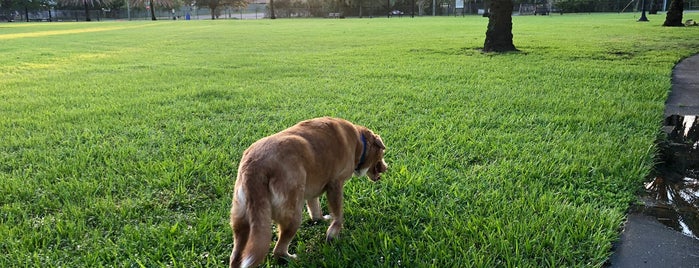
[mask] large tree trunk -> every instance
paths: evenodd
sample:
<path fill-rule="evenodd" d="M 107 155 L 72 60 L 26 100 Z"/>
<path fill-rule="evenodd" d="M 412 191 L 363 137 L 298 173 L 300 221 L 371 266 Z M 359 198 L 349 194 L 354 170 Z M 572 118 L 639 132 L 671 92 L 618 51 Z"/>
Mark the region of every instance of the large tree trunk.
<path fill-rule="evenodd" d="M 485 42 L 483 52 L 497 52 L 518 51 L 513 44 L 512 25 L 512 18 L 513 4 L 512 0 L 493 0 L 490 5 L 489 22 L 487 28 Z"/>
<path fill-rule="evenodd" d="M 683 21 L 682 23 L 683 9 L 683 4 L 684 6 L 683 0 L 672 0 L 670 4 L 670 6 L 667 12 L 665 22 L 664 20 L 663 26 L 684 26 Z"/>

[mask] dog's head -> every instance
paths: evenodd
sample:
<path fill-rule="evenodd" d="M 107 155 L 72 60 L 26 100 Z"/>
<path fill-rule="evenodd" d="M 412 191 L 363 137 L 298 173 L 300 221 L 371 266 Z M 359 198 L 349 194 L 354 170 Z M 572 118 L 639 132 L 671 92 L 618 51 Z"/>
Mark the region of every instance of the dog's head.
<path fill-rule="evenodd" d="M 364 161 L 360 163 L 355 171 L 356 176 L 361 176 L 366 175 L 373 181 L 378 181 L 382 173 L 384 173 L 387 169 L 387 165 L 384 159 L 384 154 L 386 147 L 379 135 L 375 134 L 370 129 L 365 129 L 360 132 L 364 139 L 362 146 L 364 151 Z"/>

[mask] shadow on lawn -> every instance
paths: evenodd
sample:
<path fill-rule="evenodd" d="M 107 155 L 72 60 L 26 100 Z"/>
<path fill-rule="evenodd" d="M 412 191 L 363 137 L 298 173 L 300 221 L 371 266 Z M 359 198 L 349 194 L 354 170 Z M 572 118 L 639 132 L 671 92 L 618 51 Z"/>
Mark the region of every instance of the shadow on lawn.
<path fill-rule="evenodd" d="M 663 129 L 668 138 L 658 141 L 658 147 L 660 151 L 658 155 L 659 161 L 650 177 L 651 181 L 645 184 L 645 193 L 641 195 L 644 205 L 635 208 L 645 214 L 656 218 L 660 222 L 688 236 L 699 239 L 699 116 L 688 116 L 672 115 L 666 119 Z"/>

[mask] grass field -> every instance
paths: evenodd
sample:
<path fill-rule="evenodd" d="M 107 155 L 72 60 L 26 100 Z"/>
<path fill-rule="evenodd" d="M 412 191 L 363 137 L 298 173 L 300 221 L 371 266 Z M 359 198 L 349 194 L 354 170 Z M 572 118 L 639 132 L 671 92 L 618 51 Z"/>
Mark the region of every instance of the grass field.
<path fill-rule="evenodd" d="M 342 117 L 375 130 L 386 141 L 389 170 L 377 184 L 363 178 L 350 180 L 345 187 L 345 226 L 337 243 L 324 243 L 326 224 L 304 224 L 290 248 L 300 259 L 288 267 L 600 267 L 609 256 L 627 208 L 651 166 L 673 65 L 684 57 L 699 52 L 699 27 L 660 28 L 665 16 L 650 16 L 651 23 L 638 23 L 632 13 L 514 17 L 514 42 L 521 53 L 481 54 L 487 20 L 481 17 L 261 20 L 62 23 L 1 23 L 0 35 L 0 267 L 225 267 L 233 244 L 228 216 L 238 158 L 252 142 L 304 119 L 321 116 Z"/>

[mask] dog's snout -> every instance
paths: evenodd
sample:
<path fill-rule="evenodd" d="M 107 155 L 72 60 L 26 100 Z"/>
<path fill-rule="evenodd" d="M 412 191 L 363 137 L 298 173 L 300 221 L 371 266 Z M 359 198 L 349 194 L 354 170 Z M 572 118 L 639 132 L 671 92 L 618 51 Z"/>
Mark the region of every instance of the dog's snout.
<path fill-rule="evenodd" d="M 369 176 L 373 181 L 377 181 L 381 178 L 381 174 L 387 171 L 387 165 L 383 159 L 382 159 L 374 165 L 370 173 L 370 176 Z"/>
<path fill-rule="evenodd" d="M 382 173 L 386 171 L 387 171 L 388 166 L 384 160 L 382 159 L 377 165 L 377 171 L 378 173 Z"/>

